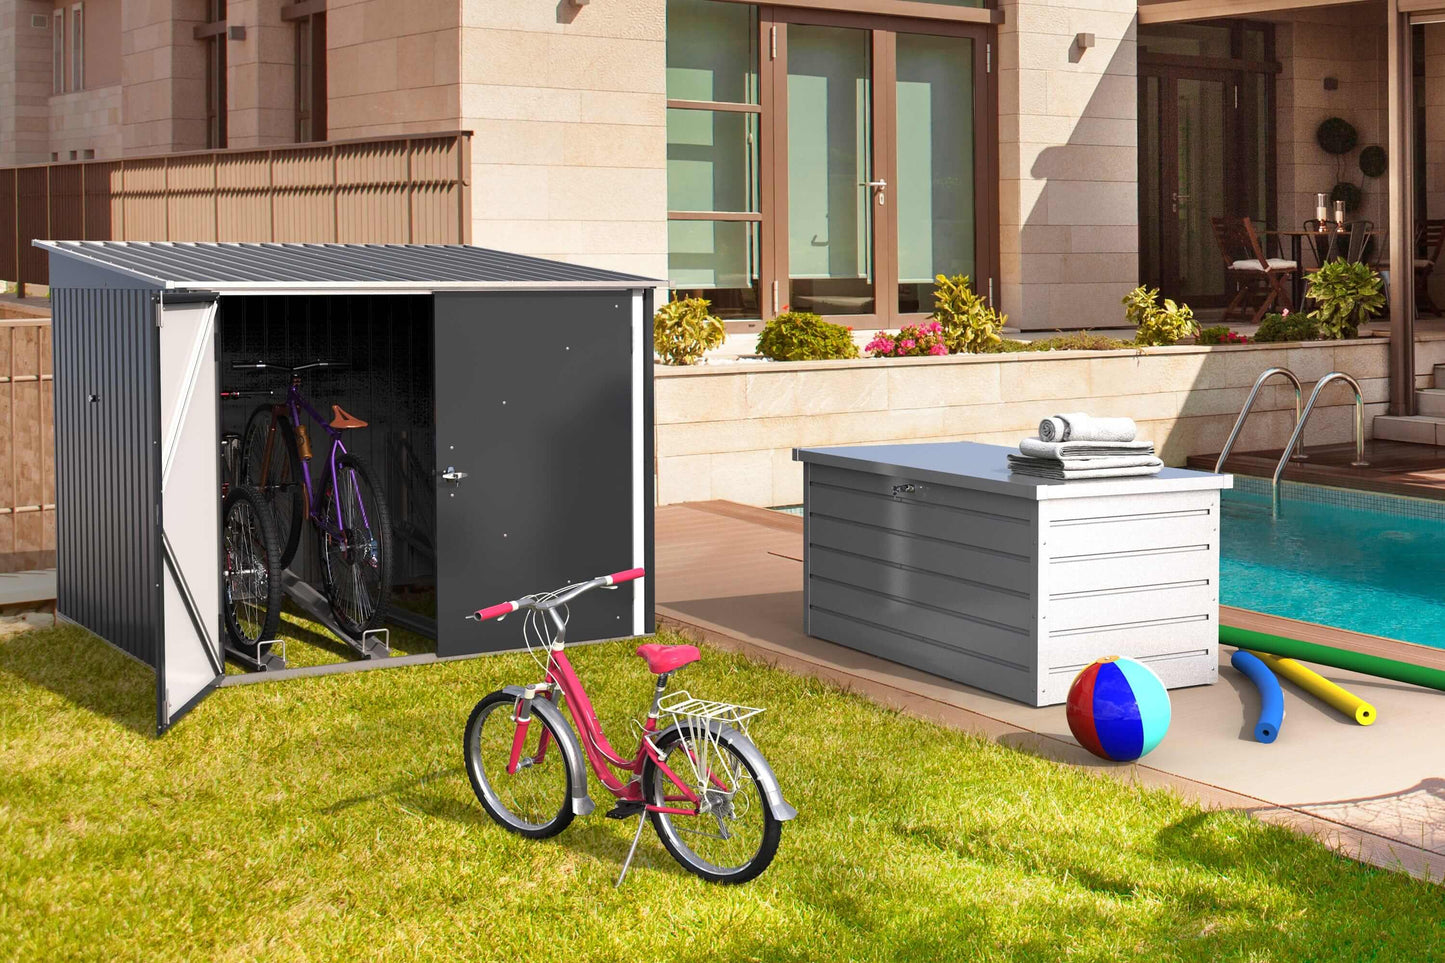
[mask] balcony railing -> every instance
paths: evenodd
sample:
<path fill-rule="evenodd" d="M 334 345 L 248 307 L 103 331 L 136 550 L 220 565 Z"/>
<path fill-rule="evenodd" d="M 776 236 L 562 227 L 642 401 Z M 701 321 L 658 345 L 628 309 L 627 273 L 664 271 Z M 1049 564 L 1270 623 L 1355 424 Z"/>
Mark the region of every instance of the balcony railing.
<path fill-rule="evenodd" d="M 471 235 L 470 184 L 470 132 L 455 131 L 396 137 L 180 153 L 144 157 L 0 168 L 0 280 L 48 284 L 48 255 L 30 243 L 36 239 L 413 243 L 469 243 Z"/>

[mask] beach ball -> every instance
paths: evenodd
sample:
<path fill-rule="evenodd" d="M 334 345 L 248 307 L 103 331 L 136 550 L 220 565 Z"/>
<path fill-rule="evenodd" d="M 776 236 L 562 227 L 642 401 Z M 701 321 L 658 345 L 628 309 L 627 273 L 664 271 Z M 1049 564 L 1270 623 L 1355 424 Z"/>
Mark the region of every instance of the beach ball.
<path fill-rule="evenodd" d="M 1124 762 L 1138 759 L 1154 749 L 1167 733 L 1171 717 L 1171 706 L 1166 687 L 1149 668 L 1132 659 L 1110 656 L 1094 662 L 1083 670 L 1072 683 L 1067 697 L 1066 714 L 1070 730 L 1081 745 L 1095 755 L 1108 760 Z"/>

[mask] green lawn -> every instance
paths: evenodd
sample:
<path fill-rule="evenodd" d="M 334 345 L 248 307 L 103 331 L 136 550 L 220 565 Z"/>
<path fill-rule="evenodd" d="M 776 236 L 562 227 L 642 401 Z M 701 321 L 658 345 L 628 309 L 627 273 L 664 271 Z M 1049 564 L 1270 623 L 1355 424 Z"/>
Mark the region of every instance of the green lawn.
<path fill-rule="evenodd" d="M 692 691 L 770 707 L 753 730 L 801 817 L 786 826 L 778 859 L 760 879 L 739 889 L 703 884 L 674 865 L 649 830 L 624 889 L 611 887 L 635 826 L 592 815 L 546 843 L 513 837 L 491 824 L 472 795 L 460 762 L 459 737 L 472 703 L 499 685 L 532 677 L 526 655 L 239 687 L 216 693 L 162 740 L 153 738 L 152 673 L 74 628 L 57 628 L 0 640 L 0 960 L 796 960 L 1428 960 L 1445 958 L 1445 890 L 1340 859 L 1313 842 L 1230 813 L 1204 812 L 1165 793 L 1137 789 L 886 711 L 830 688 L 714 651 L 678 676 Z M 625 643 L 575 648 L 574 659 L 618 741 L 627 741 L 622 721 L 645 705 L 651 679 Z"/>

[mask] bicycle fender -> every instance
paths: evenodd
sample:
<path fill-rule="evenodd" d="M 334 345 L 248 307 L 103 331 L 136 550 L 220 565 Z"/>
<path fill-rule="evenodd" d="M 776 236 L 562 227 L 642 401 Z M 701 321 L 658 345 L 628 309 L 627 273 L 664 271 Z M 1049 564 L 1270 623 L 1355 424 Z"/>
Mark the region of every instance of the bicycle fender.
<path fill-rule="evenodd" d="M 736 737 L 730 743 L 750 766 L 756 775 L 756 779 L 772 814 L 780 822 L 790 821 L 797 816 L 797 810 L 785 801 L 778 781 L 768 762 L 750 739 L 736 729 L 715 720 L 707 724 L 709 729 L 720 738 L 725 731 Z M 654 744 L 660 743 L 668 733 L 687 727 L 675 723 L 657 733 L 653 738 Z"/>
<path fill-rule="evenodd" d="M 587 768 L 581 748 L 574 731 L 562 712 L 549 698 L 536 697 L 531 700 L 531 711 L 545 719 L 554 733 L 567 767 L 572 809 L 575 815 L 586 816 L 596 808 L 588 793 L 587 782 Z M 503 692 L 518 699 L 525 698 L 525 689 L 517 684 L 503 687 Z"/>

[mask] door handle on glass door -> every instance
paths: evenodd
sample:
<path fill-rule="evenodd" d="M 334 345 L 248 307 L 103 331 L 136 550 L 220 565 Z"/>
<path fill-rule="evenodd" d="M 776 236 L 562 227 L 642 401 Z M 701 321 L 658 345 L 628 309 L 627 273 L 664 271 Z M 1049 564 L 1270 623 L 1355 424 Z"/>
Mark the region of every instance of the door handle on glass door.
<path fill-rule="evenodd" d="M 453 466 L 448 466 L 441 474 L 441 478 L 446 482 L 456 483 L 468 476 L 466 472 L 456 470 Z"/>
<path fill-rule="evenodd" d="M 880 179 L 875 181 L 860 182 L 860 186 L 867 186 L 873 189 L 879 205 L 882 206 L 886 203 L 885 195 L 887 184 L 886 180 Z"/>

